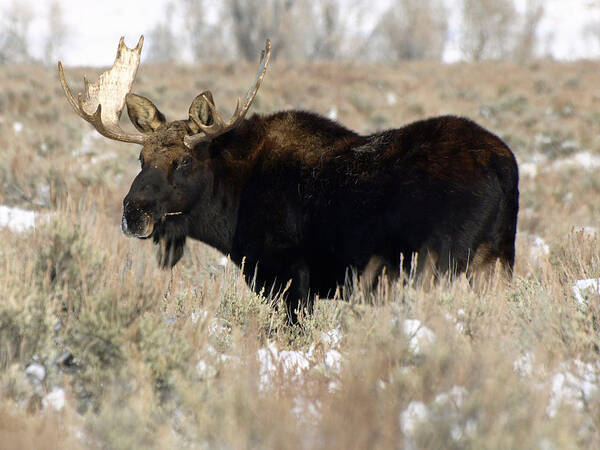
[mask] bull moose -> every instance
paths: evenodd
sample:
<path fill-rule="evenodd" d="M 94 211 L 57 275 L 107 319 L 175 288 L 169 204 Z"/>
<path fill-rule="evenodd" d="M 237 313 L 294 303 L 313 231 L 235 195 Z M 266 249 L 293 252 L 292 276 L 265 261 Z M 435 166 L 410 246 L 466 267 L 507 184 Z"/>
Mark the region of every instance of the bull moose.
<path fill-rule="evenodd" d="M 418 121 L 400 128 L 363 136 L 314 113 L 294 110 L 245 118 L 265 75 L 270 55 L 270 41 L 266 42 L 254 83 L 228 122 L 218 113 L 211 91 L 202 92 L 192 101 L 187 119 L 169 122 L 150 100 L 130 92 L 139 65 L 143 35 L 135 48 L 129 49 L 121 37 L 114 65 L 93 84 L 85 80 L 85 95 L 72 96 L 59 61 L 59 77 L 67 98 L 74 110 L 107 138 L 141 145 L 140 170 L 123 202 L 122 231 L 127 235 L 152 240 L 158 245 L 159 265 L 168 269 L 181 259 L 187 237 L 205 242 L 230 257 L 256 289 L 281 290 L 288 285 L 285 296 L 289 321 L 296 322 L 299 309 L 311 313 L 314 295 L 328 296 L 344 281 L 349 269 L 359 273 L 384 267 L 393 274 L 409 268 L 415 254 L 422 255 L 436 277 L 454 273 L 472 274 L 499 264 L 510 278 L 513 271 L 518 204 L 518 168 L 513 153 L 500 138 L 466 118 L 444 116 Z M 124 104 L 137 133 L 124 131 L 118 123 Z"/>

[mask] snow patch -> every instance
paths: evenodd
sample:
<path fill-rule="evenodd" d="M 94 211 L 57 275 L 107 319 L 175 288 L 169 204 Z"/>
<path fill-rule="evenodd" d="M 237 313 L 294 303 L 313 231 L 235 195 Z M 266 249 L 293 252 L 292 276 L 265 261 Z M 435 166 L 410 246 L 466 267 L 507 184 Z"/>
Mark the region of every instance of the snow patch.
<path fill-rule="evenodd" d="M 579 360 L 574 360 L 571 364 L 567 363 L 561 363 L 559 371 L 552 377 L 550 398 L 546 411 L 549 417 L 554 417 L 557 413 L 562 404 L 571 406 L 578 411 L 583 411 L 590 400 L 598 391 L 598 384 L 600 380 L 600 363 L 593 364 L 589 363 L 585 363 Z"/>
<path fill-rule="evenodd" d="M 25 372 L 27 378 L 30 384 L 38 396 L 43 395 L 43 388 L 42 384 L 46 376 L 46 371 L 45 367 L 41 364 L 37 362 L 33 362 L 26 367 Z"/>
<path fill-rule="evenodd" d="M 196 366 L 196 371 L 198 375 L 201 379 L 207 379 L 215 377 L 217 374 L 217 369 L 203 360 L 199 360 Z"/>
<path fill-rule="evenodd" d="M 519 174 L 523 177 L 534 178 L 537 176 L 538 172 L 538 165 L 532 162 L 528 162 L 530 163 L 523 163 L 519 165 Z"/>
<path fill-rule="evenodd" d="M 429 411 L 426 405 L 420 401 L 411 401 L 405 410 L 401 414 L 400 420 L 403 433 L 409 436 L 414 434 L 418 426 L 427 421 L 429 416 Z"/>
<path fill-rule="evenodd" d="M 329 348 L 325 353 L 317 351 L 317 344 L 312 344 L 307 351 L 291 350 L 280 350 L 274 342 L 270 342 L 264 347 L 257 350 L 257 357 L 259 364 L 259 386 L 262 391 L 269 388 L 276 376 L 281 375 L 290 380 L 302 383 L 302 376 L 306 371 L 314 368 L 335 374 L 339 373 L 342 367 L 343 357 L 339 351 L 331 347 L 339 345 L 342 338 L 341 330 L 338 328 L 322 333 L 320 343 Z M 335 386 L 330 386 L 330 390 L 334 390 L 338 387 L 336 381 L 332 380 Z"/>
<path fill-rule="evenodd" d="M 276 375 L 281 358 L 282 359 L 276 346 L 274 343 L 269 343 L 266 347 L 262 348 L 257 351 L 257 355 L 260 365 L 260 385 L 262 389 L 266 389 L 270 385 L 272 378 Z M 303 356 L 298 355 L 295 359 L 296 361 L 300 360 L 302 365 L 308 366 L 308 360 Z M 298 375 L 302 371 L 301 367 L 296 367 L 296 372 Z M 291 368 L 291 361 L 287 361 L 286 367 Z M 284 369 L 284 374 L 287 375 L 285 368 Z"/>
<path fill-rule="evenodd" d="M 461 386 L 453 386 L 449 391 L 439 394 L 435 398 L 433 402 L 440 406 L 451 405 L 459 409 L 461 408 L 468 393 L 467 389 Z"/>
<path fill-rule="evenodd" d="M 386 93 L 385 98 L 388 105 L 391 106 L 395 105 L 397 102 L 397 96 L 394 92 L 390 91 Z"/>
<path fill-rule="evenodd" d="M 424 325 L 419 320 L 413 319 L 405 319 L 402 327 L 405 335 L 407 335 L 409 342 L 409 347 L 412 352 L 416 354 L 420 353 L 424 347 L 426 347 L 435 341 L 435 333 Z"/>
<path fill-rule="evenodd" d="M 46 374 L 46 370 L 44 366 L 38 363 L 32 363 L 27 366 L 25 370 L 25 374 L 33 380 L 40 383 L 45 379 Z"/>
<path fill-rule="evenodd" d="M 42 405 L 44 409 L 50 408 L 56 411 L 60 411 L 64 408 L 65 404 L 65 392 L 63 388 L 55 388 L 49 393 L 43 397 L 42 401 Z"/>
<path fill-rule="evenodd" d="M 593 226 L 579 226 L 573 228 L 573 233 L 580 234 L 581 234 L 585 237 L 590 238 L 596 238 L 598 234 L 598 228 Z"/>
<path fill-rule="evenodd" d="M 116 153 L 112 152 L 106 152 L 97 156 L 93 156 L 90 158 L 90 162 L 92 165 L 96 165 L 103 162 L 114 159 L 116 159 L 118 155 Z"/>
<path fill-rule="evenodd" d="M 530 250 L 529 252 L 530 260 L 535 263 L 539 262 L 542 259 L 549 254 L 549 247 L 545 241 L 542 237 L 533 235 L 534 236 L 530 236 Z"/>
<path fill-rule="evenodd" d="M 326 115 L 329 119 L 333 120 L 337 120 L 338 116 L 338 110 L 336 106 L 332 106 L 329 110 Z"/>
<path fill-rule="evenodd" d="M 600 168 L 600 155 L 593 154 L 588 151 L 581 152 L 577 152 L 569 157 L 558 159 L 552 163 L 551 168 L 557 170 L 568 168 L 580 168 L 586 170 L 592 170 Z"/>
<path fill-rule="evenodd" d="M 477 429 L 477 422 L 473 419 L 468 419 L 465 423 L 461 423 L 460 410 L 464 404 L 468 393 L 467 389 L 461 386 L 454 386 L 449 390 L 437 395 L 432 402 L 428 405 L 420 401 L 411 401 L 405 410 L 400 413 L 400 424 L 405 438 L 404 443 L 404 448 L 416 448 L 416 442 L 414 442 L 414 435 L 418 427 L 429 421 L 434 421 L 436 417 L 441 417 L 446 421 L 451 422 L 450 435 L 454 441 L 458 441 L 466 434 L 470 436 L 474 435 Z"/>
<path fill-rule="evenodd" d="M 454 441 L 459 441 L 465 433 L 470 436 L 475 434 L 477 427 L 477 422 L 473 419 L 468 419 L 464 425 L 460 424 L 459 412 L 463 405 L 468 393 L 467 389 L 461 386 L 453 386 L 450 390 L 435 397 L 434 402 L 436 409 L 443 413 L 452 423 L 450 430 L 450 435 Z"/>
<path fill-rule="evenodd" d="M 71 152 L 73 157 L 80 157 L 80 156 L 93 154 L 95 151 L 96 141 L 100 140 L 102 136 L 95 130 L 91 130 L 82 136 L 81 143 L 79 148 Z"/>
<path fill-rule="evenodd" d="M 19 122 L 14 122 L 13 125 L 13 129 L 15 132 L 16 133 L 20 133 L 23 129 L 23 123 Z"/>
<path fill-rule="evenodd" d="M 553 141 L 552 137 L 548 135 L 541 133 L 539 133 L 534 136 L 534 142 L 535 146 L 539 147 L 540 146 L 550 145 Z M 547 110 L 547 113 L 552 113 L 552 110 Z"/>
<path fill-rule="evenodd" d="M 239 363 L 240 361 L 239 357 L 234 355 L 230 355 L 218 352 L 213 346 L 209 344 L 207 347 L 207 353 L 211 355 L 212 356 L 217 357 L 220 362 L 222 363 L 231 361 L 232 362 Z"/>
<path fill-rule="evenodd" d="M 197 324 L 199 320 L 204 321 L 208 316 L 208 311 L 202 310 L 195 310 L 197 311 L 192 311 L 190 315 L 190 318 L 193 324 Z"/>
<path fill-rule="evenodd" d="M 455 318 L 449 313 L 445 313 L 444 318 L 449 322 L 454 323 L 455 327 L 456 330 L 460 333 L 465 333 L 466 327 L 465 329 L 465 325 L 461 322 L 465 319 L 466 314 L 464 310 L 465 309 L 460 308 L 462 309 L 457 310 L 457 318 Z"/>
<path fill-rule="evenodd" d="M 548 157 L 546 154 L 539 152 L 534 152 L 529 158 L 532 163 L 539 165 L 546 163 L 548 161 Z"/>
<path fill-rule="evenodd" d="M 0 205 L 0 227 L 7 227 L 14 232 L 22 232 L 35 227 L 36 213 L 33 211 L 23 209 L 16 207 L 11 207 Z"/>
<path fill-rule="evenodd" d="M 228 257 L 224 256 L 222 256 L 219 260 L 218 265 L 221 267 L 226 267 L 228 264 Z"/>
<path fill-rule="evenodd" d="M 305 398 L 301 396 L 297 396 L 294 400 L 294 406 L 291 411 L 297 416 L 297 418 L 306 423 L 311 423 L 315 424 L 322 418 L 321 411 L 321 403 L 319 400 L 315 401 L 310 401 Z"/>
<path fill-rule="evenodd" d="M 326 368 L 335 372 L 339 372 L 341 369 L 342 360 L 342 356 L 340 352 L 334 349 L 330 349 L 325 355 L 324 364 Z"/>
<path fill-rule="evenodd" d="M 573 284 L 572 289 L 575 298 L 577 302 L 581 307 L 586 308 L 591 297 L 600 295 L 600 278 L 592 278 L 590 279 L 584 279 L 578 280 Z"/>
<path fill-rule="evenodd" d="M 333 329 L 326 332 L 321 332 L 321 341 L 326 344 L 332 347 L 337 347 L 340 343 L 342 339 L 342 334 L 340 326 Z"/>
<path fill-rule="evenodd" d="M 513 371 L 522 377 L 527 376 L 531 376 L 533 372 L 533 367 L 535 360 L 535 355 L 530 352 L 526 352 L 518 358 L 513 362 Z"/>
<path fill-rule="evenodd" d="M 257 357 L 260 364 L 260 386 L 263 390 L 268 388 L 280 368 L 281 368 L 283 375 L 287 377 L 296 378 L 300 376 L 302 372 L 310 367 L 310 359 L 312 356 L 312 347 L 308 353 L 297 351 L 279 351 L 275 343 L 269 342 L 267 346 L 262 348 L 257 351 Z"/>

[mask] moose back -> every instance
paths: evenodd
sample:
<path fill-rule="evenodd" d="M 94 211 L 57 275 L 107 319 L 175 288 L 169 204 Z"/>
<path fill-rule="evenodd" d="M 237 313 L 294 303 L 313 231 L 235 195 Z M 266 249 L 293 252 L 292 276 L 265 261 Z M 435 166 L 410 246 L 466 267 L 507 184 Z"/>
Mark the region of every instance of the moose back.
<path fill-rule="evenodd" d="M 205 91 L 192 100 L 187 120 L 168 121 L 149 99 L 130 93 L 139 63 L 143 36 L 133 50 L 120 41 L 115 64 L 92 85 L 86 81 L 84 95 L 72 96 L 59 61 L 59 76 L 67 97 L 74 110 L 107 138 L 143 145 L 140 154 L 141 168 L 123 202 L 122 230 L 126 235 L 151 239 L 158 246 L 159 264 L 165 268 L 174 266 L 181 258 L 187 237 L 200 240 L 229 255 L 256 289 L 281 290 L 290 283 L 285 297 L 290 321 L 295 323 L 300 307 L 312 311 L 313 295 L 330 295 L 351 271 L 377 273 L 385 267 L 389 274 L 409 269 L 413 255 L 419 254 L 419 269 L 440 277 L 455 273 L 485 271 L 499 262 L 509 277 L 513 271 L 518 204 L 518 169 L 514 155 L 501 139 L 468 119 L 446 116 L 419 121 L 400 128 L 364 136 L 311 112 L 291 111 L 245 117 L 265 75 L 270 55 L 270 42 L 262 53 L 256 80 L 243 101 L 238 103 L 232 118 L 226 122 L 217 111 L 211 92 Z M 120 129 L 118 120 L 125 104 L 137 134 Z"/>

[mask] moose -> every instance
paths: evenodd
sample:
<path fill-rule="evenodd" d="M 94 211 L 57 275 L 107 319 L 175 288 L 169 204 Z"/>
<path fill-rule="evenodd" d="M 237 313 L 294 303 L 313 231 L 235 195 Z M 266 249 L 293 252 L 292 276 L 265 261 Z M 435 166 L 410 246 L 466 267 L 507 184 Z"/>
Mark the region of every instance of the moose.
<path fill-rule="evenodd" d="M 274 289 L 283 293 L 290 323 L 297 323 L 299 310 L 311 314 L 315 295 L 330 296 L 347 278 L 349 271 L 359 274 L 408 271 L 418 254 L 418 274 L 427 272 L 437 279 L 458 274 L 487 273 L 498 265 L 508 278 L 512 277 L 519 196 L 517 163 L 511 150 L 500 138 L 468 119 L 452 116 L 435 117 L 371 135 L 360 135 L 316 113 L 294 110 L 245 117 L 265 76 L 272 47 L 267 39 L 253 86 L 227 122 L 218 112 L 211 91 L 203 91 L 191 102 L 188 119 L 168 121 L 150 100 L 130 92 L 139 64 L 144 36 L 132 50 L 120 39 L 115 64 L 92 85 L 85 79 L 84 95 L 73 96 L 67 84 L 60 60 L 58 66 L 60 81 L 72 109 L 106 138 L 141 145 L 140 170 L 123 201 L 122 230 L 125 235 L 152 240 L 157 245 L 159 266 L 170 269 L 181 259 L 187 237 L 202 241 L 227 255 L 242 269 L 247 282 L 257 291 Z M 125 103 L 130 120 L 138 132 L 124 131 L 118 123 Z"/>

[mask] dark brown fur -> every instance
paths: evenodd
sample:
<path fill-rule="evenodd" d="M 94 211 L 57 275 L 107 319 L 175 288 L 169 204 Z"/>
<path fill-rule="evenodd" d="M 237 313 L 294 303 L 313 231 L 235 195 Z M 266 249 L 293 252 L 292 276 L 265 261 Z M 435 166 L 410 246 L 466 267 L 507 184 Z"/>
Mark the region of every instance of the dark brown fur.
<path fill-rule="evenodd" d="M 313 294 L 330 295 L 344 279 L 349 269 L 361 272 L 371 260 L 382 261 L 394 272 L 407 268 L 414 253 L 434 255 L 433 268 L 437 275 L 470 271 L 473 264 L 489 265 L 498 259 L 509 275 L 513 271 L 518 203 L 518 168 L 512 151 L 497 137 L 468 119 L 446 116 L 416 122 L 401 128 L 363 137 L 329 120 L 309 112 L 289 111 L 266 116 L 255 115 L 244 121 L 240 127 L 188 151 L 183 144 L 183 136 L 197 132 L 192 120 L 156 123 L 159 112 L 129 115 L 131 118 L 150 117 L 155 122 L 135 125 L 140 129 L 150 126 L 151 137 L 141 151 L 142 168 L 124 201 L 123 231 L 142 237 L 151 229 L 154 241 L 161 244 L 160 264 L 170 268 L 181 258 L 186 237 L 202 240 L 227 255 L 239 266 L 244 262 L 244 273 L 255 289 L 280 290 L 291 280 L 286 299 L 290 320 L 296 321 L 296 310 L 302 306 L 311 311 Z M 211 117 L 204 108 L 198 115 L 208 124 Z M 203 108 L 197 100 L 192 107 Z"/>

